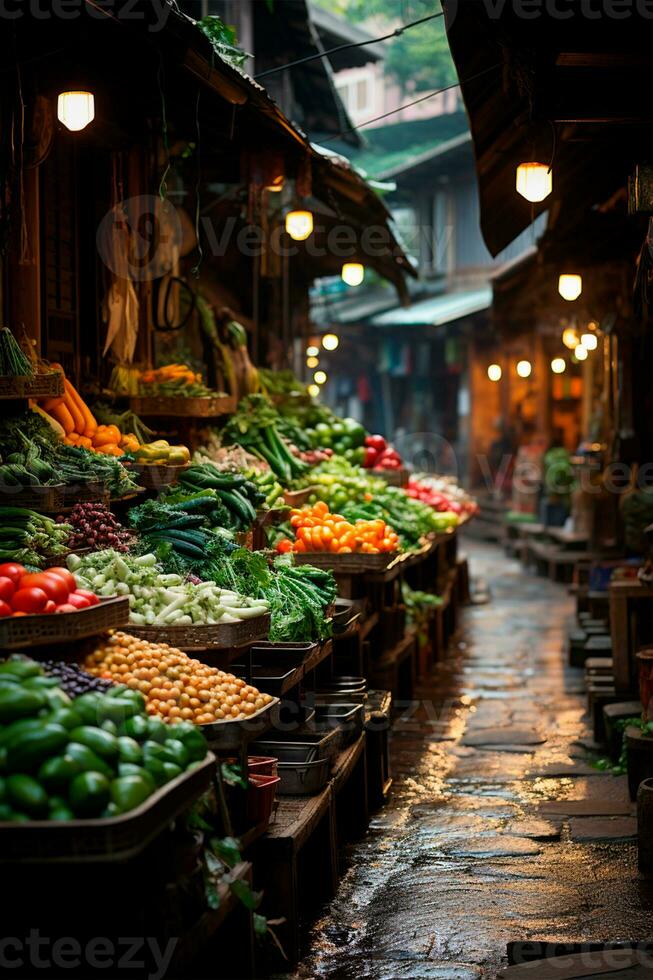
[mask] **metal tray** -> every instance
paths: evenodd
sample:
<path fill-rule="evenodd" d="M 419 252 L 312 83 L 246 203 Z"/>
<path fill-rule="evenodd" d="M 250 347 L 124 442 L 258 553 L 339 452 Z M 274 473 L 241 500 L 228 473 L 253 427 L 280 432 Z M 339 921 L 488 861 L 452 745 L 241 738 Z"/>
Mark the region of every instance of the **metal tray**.
<path fill-rule="evenodd" d="M 280 782 L 277 788 L 278 795 L 305 796 L 315 795 L 321 791 L 328 781 L 330 772 L 329 759 L 315 759 L 311 761 L 306 761 L 299 763 L 279 763 L 277 770 Z"/>
<path fill-rule="evenodd" d="M 338 702 L 334 703 L 322 703 L 316 702 L 315 706 L 316 714 L 313 722 L 316 732 L 331 731 L 336 731 L 339 744 L 338 751 L 354 742 L 363 731 L 364 709 L 362 704 L 355 704 Z"/>
<path fill-rule="evenodd" d="M 275 663 L 284 663 L 288 665 L 299 666 L 311 657 L 317 646 L 315 642 L 301 643 L 277 643 L 270 641 L 263 641 L 254 643 L 250 650 L 252 661 L 263 665 L 269 660 Z"/>
<path fill-rule="evenodd" d="M 281 745 L 297 744 L 315 749 L 315 758 L 332 761 L 339 751 L 338 744 L 337 731 L 333 729 L 323 733 L 316 733 L 312 727 L 312 720 L 303 727 L 292 731 L 274 730 L 267 733 L 265 738 L 257 740 L 252 746 L 252 750 L 260 754 L 275 756 Z"/>
<path fill-rule="evenodd" d="M 275 724 L 278 714 L 279 700 L 275 697 L 270 703 L 248 718 L 238 721 L 231 721 L 217 722 L 198 726 L 212 751 L 216 752 L 235 751 L 248 744 L 258 738 Z"/>
<path fill-rule="evenodd" d="M 258 665 L 252 665 L 251 684 L 264 693 L 279 697 L 287 691 L 295 680 L 298 668 L 293 666 L 288 669 L 275 665 L 264 666 Z M 246 677 L 247 669 L 243 664 L 232 664 L 232 671 L 239 676 Z M 301 679 L 301 671 L 298 678 Z"/>

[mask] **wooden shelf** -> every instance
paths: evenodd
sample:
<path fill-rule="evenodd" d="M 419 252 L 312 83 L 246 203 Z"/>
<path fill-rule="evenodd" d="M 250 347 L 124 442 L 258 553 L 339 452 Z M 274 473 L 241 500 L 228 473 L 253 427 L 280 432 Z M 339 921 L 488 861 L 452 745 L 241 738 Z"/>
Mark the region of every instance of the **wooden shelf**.
<path fill-rule="evenodd" d="M 330 639 L 325 642 L 317 646 L 316 651 L 304 662 L 303 669 L 304 676 L 313 670 L 329 657 L 333 654 L 333 641 Z"/>

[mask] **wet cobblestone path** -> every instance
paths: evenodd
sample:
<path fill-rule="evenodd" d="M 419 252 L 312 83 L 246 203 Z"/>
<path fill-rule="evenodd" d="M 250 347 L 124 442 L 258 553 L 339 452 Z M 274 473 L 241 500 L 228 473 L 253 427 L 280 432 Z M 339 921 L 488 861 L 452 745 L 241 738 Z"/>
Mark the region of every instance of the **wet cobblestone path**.
<path fill-rule="evenodd" d="M 298 968 L 297 978 L 331 977 L 379 980 L 471 980 L 495 977 L 506 961 L 506 944 L 511 940 L 585 941 L 647 938 L 651 933 L 651 893 L 637 877 L 635 827 L 624 779 L 592 769 L 585 744 L 589 739 L 581 672 L 567 668 L 563 645 L 574 606 L 565 588 L 528 574 L 494 546 L 473 544 L 467 550 L 473 577 L 489 584 L 492 597 L 487 605 L 467 607 L 449 657 L 416 691 L 417 706 L 396 723 L 392 739 L 393 792 L 389 804 L 373 817 L 368 835 L 350 849 L 350 863 L 336 897 L 313 928 L 309 955 Z"/>

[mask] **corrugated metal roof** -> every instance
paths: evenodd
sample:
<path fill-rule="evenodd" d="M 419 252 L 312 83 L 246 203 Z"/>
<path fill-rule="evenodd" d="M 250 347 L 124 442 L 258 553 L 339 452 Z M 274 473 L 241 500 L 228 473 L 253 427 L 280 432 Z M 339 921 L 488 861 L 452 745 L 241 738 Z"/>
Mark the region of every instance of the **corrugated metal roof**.
<path fill-rule="evenodd" d="M 372 325 L 376 327 L 430 326 L 440 326 L 479 312 L 489 308 L 492 302 L 492 290 L 490 285 L 476 290 L 446 294 L 405 307 L 395 308 L 372 318 Z"/>

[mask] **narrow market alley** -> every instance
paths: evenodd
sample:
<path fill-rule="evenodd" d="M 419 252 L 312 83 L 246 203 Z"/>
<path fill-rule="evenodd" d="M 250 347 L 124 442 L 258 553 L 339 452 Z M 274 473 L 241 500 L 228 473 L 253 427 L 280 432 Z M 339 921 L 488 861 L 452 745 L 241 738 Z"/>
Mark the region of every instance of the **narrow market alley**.
<path fill-rule="evenodd" d="M 389 805 L 375 816 L 367 836 L 350 850 L 350 866 L 336 897 L 312 931 L 309 957 L 299 967 L 296 977 L 457 980 L 496 977 L 506 962 L 506 945 L 513 941 L 583 942 L 646 938 L 650 933 L 651 888 L 637 878 L 636 822 L 623 778 L 593 768 L 581 672 L 566 667 L 565 634 L 574 606 L 565 588 L 527 573 L 494 546 L 474 543 L 468 549 L 473 577 L 489 584 L 491 602 L 467 608 L 449 657 L 417 691 L 418 705 L 404 711 L 395 726 L 392 743 L 394 786 Z"/>

